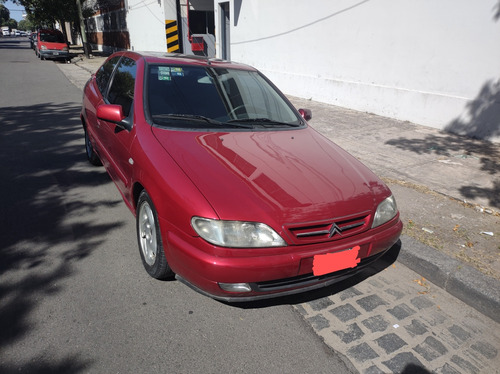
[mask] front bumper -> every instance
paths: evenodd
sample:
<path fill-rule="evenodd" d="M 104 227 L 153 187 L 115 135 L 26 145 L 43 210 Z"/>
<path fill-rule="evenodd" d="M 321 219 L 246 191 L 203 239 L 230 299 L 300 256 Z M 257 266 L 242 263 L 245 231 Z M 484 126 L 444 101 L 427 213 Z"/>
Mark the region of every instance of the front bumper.
<path fill-rule="evenodd" d="M 402 230 L 402 224 L 398 217 L 391 222 L 361 234 L 338 241 L 311 245 L 290 246 L 277 249 L 250 250 L 225 249 L 226 253 L 209 251 L 214 247 L 199 238 L 181 237 L 169 232 L 162 233 L 166 239 L 164 243 L 167 259 L 172 269 L 176 274 L 176 278 L 197 291 L 218 300 L 243 302 L 282 296 L 306 291 L 326 286 L 350 277 L 380 257 L 398 241 Z M 360 245 L 359 257 L 361 261 L 356 267 L 318 276 L 313 275 L 313 256 L 329 253 L 340 252 Z M 252 289 L 248 292 L 229 292 L 220 288 L 219 283 L 247 283 Z"/>
<path fill-rule="evenodd" d="M 40 56 L 46 59 L 66 59 L 70 57 L 69 51 L 55 50 L 39 50 L 39 52 Z"/>
<path fill-rule="evenodd" d="M 198 292 L 214 299 L 226 302 L 248 302 L 268 299 L 277 297 L 281 297 L 314 290 L 335 284 L 353 276 L 376 261 L 391 249 L 388 249 L 376 255 L 363 259 L 357 267 L 352 269 L 347 269 L 332 273 L 320 276 L 315 276 L 311 273 L 296 277 L 266 282 L 249 283 L 253 292 L 247 296 L 234 296 L 229 293 L 225 296 L 210 293 L 190 283 L 176 273 L 176 279 Z"/>

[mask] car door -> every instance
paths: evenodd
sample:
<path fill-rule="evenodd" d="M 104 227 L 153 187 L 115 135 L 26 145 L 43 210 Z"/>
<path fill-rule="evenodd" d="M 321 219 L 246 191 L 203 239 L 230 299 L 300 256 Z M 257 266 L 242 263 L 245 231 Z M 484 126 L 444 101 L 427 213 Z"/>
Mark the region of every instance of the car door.
<path fill-rule="evenodd" d="M 111 177 L 128 202 L 129 198 L 127 191 L 131 178 L 133 165 L 133 161 L 130 155 L 130 149 L 136 133 L 135 125 L 129 130 L 110 122 L 103 121 L 98 119 L 99 125 L 100 136 L 103 141 L 103 145 L 108 155 L 108 164 L 105 165 Z M 129 118 L 129 122 L 133 124 L 133 106 L 137 66 L 135 61 L 131 58 L 124 56 L 121 59 L 115 69 L 105 102 L 122 106 L 122 111 L 125 117 Z"/>
<path fill-rule="evenodd" d="M 108 60 L 103 64 L 85 87 L 84 104 L 85 112 L 85 116 L 87 119 L 87 130 L 89 135 L 93 142 L 101 160 L 105 166 L 108 164 L 108 153 L 104 146 L 106 142 L 103 138 L 106 134 L 101 131 L 101 123 L 97 118 L 96 112 L 98 107 L 105 103 L 104 99 L 107 94 L 112 75 L 117 64 L 121 56 L 114 56 Z"/>

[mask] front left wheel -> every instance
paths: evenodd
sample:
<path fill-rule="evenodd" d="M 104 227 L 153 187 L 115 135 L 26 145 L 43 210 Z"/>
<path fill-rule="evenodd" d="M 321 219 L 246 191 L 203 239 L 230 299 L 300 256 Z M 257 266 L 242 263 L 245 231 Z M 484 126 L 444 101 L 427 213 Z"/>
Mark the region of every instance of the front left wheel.
<path fill-rule="evenodd" d="M 146 191 L 142 191 L 138 199 L 136 219 L 136 225 L 138 242 L 141 258 L 144 266 L 149 275 L 157 279 L 171 279 L 175 276 L 168 264 L 165 255 L 162 242 L 157 213 L 155 208 L 149 196 Z"/>

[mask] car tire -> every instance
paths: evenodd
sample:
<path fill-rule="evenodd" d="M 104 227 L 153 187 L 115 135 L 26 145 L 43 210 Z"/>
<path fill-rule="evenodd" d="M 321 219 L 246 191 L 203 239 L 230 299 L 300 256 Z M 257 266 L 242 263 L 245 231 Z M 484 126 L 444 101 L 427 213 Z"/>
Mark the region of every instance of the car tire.
<path fill-rule="evenodd" d="M 85 139 L 85 143 L 86 155 L 88 160 L 92 165 L 97 166 L 101 166 L 102 164 L 101 160 L 95 152 L 91 141 L 88 135 L 88 133 L 86 129 L 84 131 Z"/>
<path fill-rule="evenodd" d="M 155 208 L 149 196 L 146 191 L 142 191 L 139 197 L 137 205 L 136 223 L 137 235 L 139 250 L 144 267 L 149 275 L 154 278 L 162 280 L 173 279 L 174 274 L 167 262 L 164 251 L 157 213 Z"/>

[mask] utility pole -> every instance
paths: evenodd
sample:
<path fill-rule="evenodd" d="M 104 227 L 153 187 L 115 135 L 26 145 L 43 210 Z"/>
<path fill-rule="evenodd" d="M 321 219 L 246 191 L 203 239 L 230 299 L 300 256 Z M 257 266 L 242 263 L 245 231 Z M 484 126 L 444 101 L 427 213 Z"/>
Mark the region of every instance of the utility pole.
<path fill-rule="evenodd" d="M 80 0 L 76 0 L 77 7 L 81 33 L 82 41 L 84 52 L 86 58 L 90 58 L 91 50 L 90 45 L 88 44 L 85 30 L 85 26 L 83 16 Z"/>

